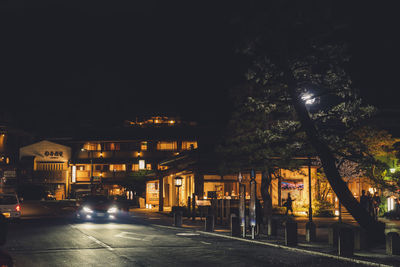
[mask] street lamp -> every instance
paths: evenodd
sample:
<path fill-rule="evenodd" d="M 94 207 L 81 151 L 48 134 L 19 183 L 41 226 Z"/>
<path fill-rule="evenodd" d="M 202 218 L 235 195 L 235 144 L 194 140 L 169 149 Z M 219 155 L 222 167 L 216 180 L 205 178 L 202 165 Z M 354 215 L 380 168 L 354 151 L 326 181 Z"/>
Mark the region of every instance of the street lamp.
<path fill-rule="evenodd" d="M 175 185 L 177 188 L 177 201 L 179 207 L 179 189 L 182 185 L 182 182 L 183 178 L 179 176 L 178 176 L 174 178 L 175 184 Z"/>
<path fill-rule="evenodd" d="M 311 162 L 311 157 L 308 157 L 308 181 L 309 201 L 309 210 L 308 214 L 309 220 L 307 224 L 306 225 L 306 239 L 308 242 L 315 241 L 316 237 L 316 227 L 312 220 L 312 200 L 311 181 L 312 183 L 311 174 L 311 166 L 312 160 Z M 305 105 L 311 105 L 315 103 L 315 98 L 313 94 L 309 92 L 306 92 L 302 94 L 301 99 L 304 101 Z"/>

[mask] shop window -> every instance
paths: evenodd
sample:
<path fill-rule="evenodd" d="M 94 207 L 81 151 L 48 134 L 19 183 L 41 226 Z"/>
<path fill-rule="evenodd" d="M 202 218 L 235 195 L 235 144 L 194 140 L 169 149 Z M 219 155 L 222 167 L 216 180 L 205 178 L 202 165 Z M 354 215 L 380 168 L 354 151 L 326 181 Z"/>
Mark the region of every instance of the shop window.
<path fill-rule="evenodd" d="M 146 164 L 146 170 L 151 170 L 152 168 L 151 169 L 151 164 Z"/>
<path fill-rule="evenodd" d="M 157 150 L 167 150 L 172 151 L 177 150 L 177 142 L 175 141 L 171 141 L 169 142 L 165 141 L 161 141 L 157 143 Z"/>
<path fill-rule="evenodd" d="M 182 150 L 188 150 L 197 149 L 198 145 L 197 147 L 197 141 L 183 141 L 182 144 Z"/>
<path fill-rule="evenodd" d="M 141 151 L 147 151 L 147 142 L 141 142 Z"/>

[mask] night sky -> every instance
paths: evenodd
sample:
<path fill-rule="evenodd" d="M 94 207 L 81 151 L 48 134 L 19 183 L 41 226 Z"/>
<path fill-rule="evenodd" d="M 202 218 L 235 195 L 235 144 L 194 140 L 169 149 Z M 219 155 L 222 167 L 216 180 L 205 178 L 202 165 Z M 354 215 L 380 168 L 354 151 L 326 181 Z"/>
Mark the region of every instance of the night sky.
<path fill-rule="evenodd" d="M 229 117 L 228 89 L 243 81 L 243 60 L 235 51 L 238 35 L 230 19 L 230 14 L 238 11 L 248 2 L 216 1 L 99 1 L 24 1 L 0 2 L 1 42 L 0 77 L 1 99 L 0 114 L 3 119 L 11 119 L 16 125 L 29 130 L 45 131 L 49 129 L 74 127 L 88 121 L 111 125 L 120 123 L 125 119 L 133 119 L 138 116 L 162 114 L 180 115 L 184 119 L 216 123 Z M 352 55 L 351 70 L 355 86 L 360 89 L 367 102 L 383 107 L 400 107 L 397 80 L 399 69 L 399 19 L 394 1 L 382 3 L 370 4 L 364 1 L 341 5 L 343 16 L 350 24 L 350 50 Z"/>

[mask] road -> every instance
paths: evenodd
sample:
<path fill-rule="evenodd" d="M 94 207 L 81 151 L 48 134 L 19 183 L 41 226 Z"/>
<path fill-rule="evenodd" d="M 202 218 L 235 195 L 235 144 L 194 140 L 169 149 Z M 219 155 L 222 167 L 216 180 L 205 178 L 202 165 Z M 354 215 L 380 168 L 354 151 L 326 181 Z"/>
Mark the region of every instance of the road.
<path fill-rule="evenodd" d="M 89 222 L 77 223 L 73 220 L 64 218 L 30 219 L 23 220 L 19 223 L 14 223 L 9 226 L 8 241 L 4 248 L 13 258 L 15 266 L 120 266 L 279 266 L 352 266 L 352 264 L 328 258 L 293 252 L 287 250 L 248 243 L 220 237 L 204 235 L 189 229 L 164 227 L 155 225 L 158 218 L 150 218 L 134 217 L 127 221 L 116 223 L 95 223 Z"/>

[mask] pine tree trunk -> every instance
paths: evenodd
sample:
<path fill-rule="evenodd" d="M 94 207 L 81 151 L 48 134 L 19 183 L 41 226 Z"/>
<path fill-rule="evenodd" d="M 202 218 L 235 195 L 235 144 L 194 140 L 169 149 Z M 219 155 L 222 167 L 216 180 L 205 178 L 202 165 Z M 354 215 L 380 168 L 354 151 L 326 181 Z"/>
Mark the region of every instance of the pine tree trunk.
<path fill-rule="evenodd" d="M 361 227 L 365 228 L 374 239 L 382 239 L 384 232 L 384 224 L 378 222 L 363 208 L 355 198 L 340 175 L 335 163 L 335 157 L 330 149 L 320 136 L 305 106 L 297 94 L 294 79 L 290 74 L 288 70 L 286 74 L 289 84 L 288 88 L 293 104 L 302 126 L 311 144 L 316 151 L 321 160 L 324 171 L 331 186 L 340 201 L 359 224 Z"/>

